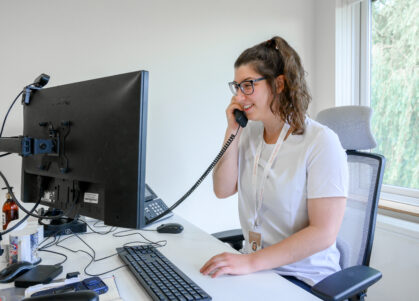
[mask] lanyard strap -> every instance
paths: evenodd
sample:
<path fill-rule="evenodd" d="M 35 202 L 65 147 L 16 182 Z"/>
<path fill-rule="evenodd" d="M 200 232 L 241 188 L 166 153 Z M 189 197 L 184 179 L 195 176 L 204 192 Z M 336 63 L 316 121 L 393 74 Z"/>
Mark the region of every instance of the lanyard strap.
<path fill-rule="evenodd" d="M 257 178 L 258 166 L 262 150 L 263 140 L 263 129 L 262 132 L 260 142 L 257 149 L 255 158 L 254 163 L 252 179 L 252 183 L 254 187 L 256 200 L 255 213 L 254 227 L 261 225 L 260 214 L 260 210 L 262 207 L 263 200 L 264 186 L 266 180 L 269 172 L 284 141 L 287 133 L 290 127 L 288 123 L 284 123 L 283 127 L 268 161 L 264 169 L 263 176 L 260 182 L 259 194 L 257 187 Z"/>

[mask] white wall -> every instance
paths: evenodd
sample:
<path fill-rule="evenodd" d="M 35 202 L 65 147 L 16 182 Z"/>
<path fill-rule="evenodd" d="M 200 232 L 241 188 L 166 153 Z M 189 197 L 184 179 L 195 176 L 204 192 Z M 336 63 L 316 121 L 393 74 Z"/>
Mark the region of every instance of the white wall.
<path fill-rule="evenodd" d="M 381 215 L 378 215 L 373 248 L 371 256 L 370 266 L 382 272 L 383 276 L 381 280 L 370 288 L 367 293 L 369 301 L 388 300 L 400 300 L 411 301 L 418 300 L 419 260 L 418 261 L 419 247 L 419 224 Z"/>
<path fill-rule="evenodd" d="M 224 110 L 232 97 L 226 83 L 233 79 L 233 64 L 238 55 L 246 48 L 276 35 L 282 35 L 300 54 L 308 74 L 308 80 L 311 87 L 315 73 L 314 24 L 314 0 L 262 0 L 198 1 L 194 0 L 160 1 L 62 0 L 14 1 L 0 0 L 0 115 L 2 119 L 11 102 L 20 89 L 42 73 L 51 74 L 50 86 L 143 69 L 150 70 L 149 112 L 147 155 L 147 183 L 170 205 L 183 195 L 209 165 L 220 149 L 226 125 Z M 212 181 L 209 177 L 176 211 L 207 231 L 212 232 L 238 226 L 236 196 L 226 200 L 217 200 L 212 193 Z M 20 188 L 20 158 L 15 155 L 0 159 L 1 169 L 19 192 Z M 22 108 L 18 103 L 10 114 L 4 135 L 16 135 L 22 132 Z"/>
<path fill-rule="evenodd" d="M 313 41 L 314 59 L 313 87 L 312 89 L 313 93 L 312 114 L 314 119 L 319 111 L 335 106 L 335 27 L 335 21 L 336 0 L 321 0 L 315 2 L 314 11 L 315 16 Z"/>

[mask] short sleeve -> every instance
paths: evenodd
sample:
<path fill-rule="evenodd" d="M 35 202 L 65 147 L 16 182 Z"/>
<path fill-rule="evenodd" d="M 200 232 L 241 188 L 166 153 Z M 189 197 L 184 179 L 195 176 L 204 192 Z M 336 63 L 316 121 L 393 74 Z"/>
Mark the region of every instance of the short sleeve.
<path fill-rule="evenodd" d="M 323 128 L 318 133 L 313 141 L 307 160 L 307 198 L 338 197 L 347 197 L 348 191 L 348 166 L 346 153 L 342 147 L 338 137 L 334 132 L 327 128 Z"/>

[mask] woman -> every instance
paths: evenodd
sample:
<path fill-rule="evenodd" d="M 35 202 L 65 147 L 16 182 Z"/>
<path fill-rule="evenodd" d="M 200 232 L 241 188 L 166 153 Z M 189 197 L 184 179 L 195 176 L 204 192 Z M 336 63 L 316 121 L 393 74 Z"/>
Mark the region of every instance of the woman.
<path fill-rule="evenodd" d="M 217 197 L 226 198 L 238 192 L 240 221 L 245 239 L 244 254 L 225 253 L 214 256 L 201 269 L 201 273 L 215 277 L 225 274 L 245 274 L 267 269 L 272 269 L 306 289 L 340 269 L 338 252 L 335 241 L 343 218 L 346 202 L 348 177 L 346 155 L 336 134 L 305 115 L 311 98 L 306 84 L 304 71 L 298 54 L 281 37 L 275 37 L 244 51 L 235 62 L 235 79 L 230 85 L 234 95 L 226 111 L 228 123 L 225 140 L 237 131 L 238 125 L 232 112 L 236 109 L 243 110 L 250 121 L 246 128 L 241 128 L 236 138 L 215 168 L 213 174 L 214 191 Z"/>

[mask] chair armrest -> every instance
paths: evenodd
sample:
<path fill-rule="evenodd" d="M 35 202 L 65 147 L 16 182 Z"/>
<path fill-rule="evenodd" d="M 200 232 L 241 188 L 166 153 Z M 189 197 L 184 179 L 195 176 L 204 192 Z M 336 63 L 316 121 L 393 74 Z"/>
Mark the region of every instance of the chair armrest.
<path fill-rule="evenodd" d="M 357 265 L 337 272 L 327 277 L 312 287 L 312 292 L 323 300 L 343 300 L 363 292 L 370 286 L 379 280 L 382 276 L 381 272 L 367 266 Z"/>
<path fill-rule="evenodd" d="M 211 235 L 213 236 L 220 240 L 224 242 L 230 242 L 243 241 L 244 239 L 244 237 L 241 229 L 233 229 L 235 230 L 230 230 L 214 233 Z"/>
<path fill-rule="evenodd" d="M 244 237 L 241 229 L 235 229 L 233 230 L 229 230 L 215 233 L 211 234 L 216 238 L 223 242 L 229 243 L 234 249 L 239 250 L 242 248 L 243 244 Z"/>

